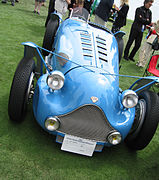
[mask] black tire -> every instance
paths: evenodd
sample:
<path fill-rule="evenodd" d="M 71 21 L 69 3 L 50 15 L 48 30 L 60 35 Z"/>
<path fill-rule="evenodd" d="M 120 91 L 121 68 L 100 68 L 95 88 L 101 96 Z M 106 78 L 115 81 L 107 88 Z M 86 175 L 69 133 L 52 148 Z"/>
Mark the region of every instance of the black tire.
<path fill-rule="evenodd" d="M 159 111 L 158 112 L 159 106 L 159 99 L 156 93 L 149 91 L 144 91 L 139 95 L 139 99 L 138 108 L 139 106 L 140 105 L 145 108 L 139 108 L 140 109 L 136 110 L 136 115 L 132 129 L 128 135 L 125 140 L 126 145 L 131 149 L 134 150 L 140 150 L 145 148 L 150 142 L 154 135 L 158 125 Z"/>
<path fill-rule="evenodd" d="M 118 44 L 119 58 L 119 64 L 120 62 L 122 57 L 124 45 L 124 42 L 122 38 L 116 38 Z"/>
<path fill-rule="evenodd" d="M 30 79 L 35 68 L 35 63 L 33 59 L 29 59 L 23 58 L 20 62 L 15 72 L 12 83 L 10 93 L 8 105 L 8 113 L 11 120 L 19 122 L 23 120 L 25 114 L 27 102 L 28 100 L 28 91 L 30 80 Z"/>
<path fill-rule="evenodd" d="M 51 18 L 48 23 L 46 29 L 43 41 L 43 43 L 42 47 L 50 51 L 52 50 L 52 46 L 54 41 L 54 39 L 57 29 L 59 25 L 59 20 L 56 18 L 57 19 L 53 19 Z M 42 50 L 42 52 L 44 56 L 48 56 L 49 54 L 50 53 L 44 50 Z"/>

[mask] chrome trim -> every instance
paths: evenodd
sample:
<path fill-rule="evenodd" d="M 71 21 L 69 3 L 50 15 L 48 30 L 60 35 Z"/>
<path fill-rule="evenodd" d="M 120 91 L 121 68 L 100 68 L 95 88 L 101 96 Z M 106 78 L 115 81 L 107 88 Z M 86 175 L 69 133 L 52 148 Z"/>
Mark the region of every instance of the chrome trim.
<path fill-rule="evenodd" d="M 28 82 L 28 87 L 26 97 L 27 103 L 31 98 L 32 100 L 32 96 L 34 95 L 34 75 L 36 75 L 32 72 L 30 76 L 29 83 Z"/>

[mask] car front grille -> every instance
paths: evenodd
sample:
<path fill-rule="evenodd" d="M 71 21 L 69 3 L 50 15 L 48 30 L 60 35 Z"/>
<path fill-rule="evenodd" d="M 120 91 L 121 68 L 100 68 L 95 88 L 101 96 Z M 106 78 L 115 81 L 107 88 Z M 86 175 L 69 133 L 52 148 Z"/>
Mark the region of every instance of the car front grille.
<path fill-rule="evenodd" d="M 116 130 L 112 127 L 110 125 L 105 115 L 101 109 L 94 105 L 84 105 L 86 106 L 82 106 L 75 110 L 65 115 L 58 116 L 59 119 L 61 124 L 59 129 L 57 130 L 62 133 L 71 135 L 87 139 L 94 140 L 100 142 L 106 142 L 106 138 L 110 132 L 112 132 Z"/>

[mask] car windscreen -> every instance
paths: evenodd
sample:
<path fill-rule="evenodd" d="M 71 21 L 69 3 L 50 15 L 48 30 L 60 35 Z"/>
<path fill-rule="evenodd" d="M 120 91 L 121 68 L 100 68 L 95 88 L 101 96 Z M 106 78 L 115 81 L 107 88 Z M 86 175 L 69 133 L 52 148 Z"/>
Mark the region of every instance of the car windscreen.
<path fill-rule="evenodd" d="M 75 7 L 77 8 L 73 8 L 72 12 L 71 10 L 70 18 L 80 20 L 86 21 L 87 22 L 89 18 L 89 14 L 87 10 L 81 7 Z"/>

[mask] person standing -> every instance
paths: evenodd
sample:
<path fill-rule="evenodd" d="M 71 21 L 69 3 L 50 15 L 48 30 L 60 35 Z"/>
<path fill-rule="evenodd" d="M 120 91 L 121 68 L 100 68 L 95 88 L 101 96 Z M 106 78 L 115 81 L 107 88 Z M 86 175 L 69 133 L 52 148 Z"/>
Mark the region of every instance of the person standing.
<path fill-rule="evenodd" d="M 91 6 L 94 0 L 84 0 L 84 8 L 90 13 Z"/>
<path fill-rule="evenodd" d="M 45 24 L 45 26 L 46 28 L 49 21 L 51 14 L 52 13 L 56 11 L 61 17 L 67 10 L 69 4 L 71 4 L 71 0 L 50 0 L 49 3 L 48 13 Z"/>
<path fill-rule="evenodd" d="M 71 2 L 68 6 L 69 13 L 69 17 L 72 10 L 75 6 L 76 4 L 76 0 L 71 0 Z"/>
<path fill-rule="evenodd" d="M 129 0 L 120 0 L 120 5 L 118 13 L 117 11 L 117 16 L 113 24 L 112 28 L 112 32 L 114 33 L 120 30 L 120 28 L 126 25 L 126 21 L 127 15 L 129 8 Z"/>
<path fill-rule="evenodd" d="M 55 5 L 54 9 L 55 7 L 55 11 L 59 16 L 61 19 L 64 14 L 65 16 L 66 11 L 67 13 L 68 5 L 71 4 L 71 0 L 55 0 Z"/>
<path fill-rule="evenodd" d="M 114 1 L 115 0 L 101 0 L 99 4 L 96 9 L 95 14 L 95 23 L 100 24 L 104 26 L 105 26 L 107 21 L 108 21 L 110 11 L 113 5 Z"/>
<path fill-rule="evenodd" d="M 157 38 L 158 38 L 157 43 L 159 43 L 159 21 L 158 19 L 157 23 L 153 23 L 153 26 L 152 27 L 150 26 L 147 27 L 151 30 L 150 31 L 147 37 L 146 36 L 146 40 L 142 46 L 139 52 L 139 60 L 136 65 L 139 67 L 143 67 L 144 68 L 147 63 L 147 62 L 149 59 L 153 49 L 153 43 L 156 39 Z"/>
<path fill-rule="evenodd" d="M 45 3 L 45 0 L 44 0 L 35 0 L 35 7 L 33 12 L 38 14 L 39 16 L 40 14 L 40 9 L 44 1 Z"/>
<path fill-rule="evenodd" d="M 150 9 L 149 9 L 154 1 L 155 0 L 145 0 L 144 2 L 144 6 L 142 6 L 136 9 L 135 15 L 135 19 L 132 25 L 131 30 L 129 36 L 129 38 L 124 51 L 124 58 L 125 60 L 129 60 L 129 59 L 134 62 L 134 57 L 136 53 L 140 47 L 143 36 L 143 33 L 145 29 L 146 25 L 152 24 L 151 23 L 152 17 L 152 13 Z M 135 41 L 135 45 L 129 56 L 129 51 L 131 46 L 134 41 Z"/>

